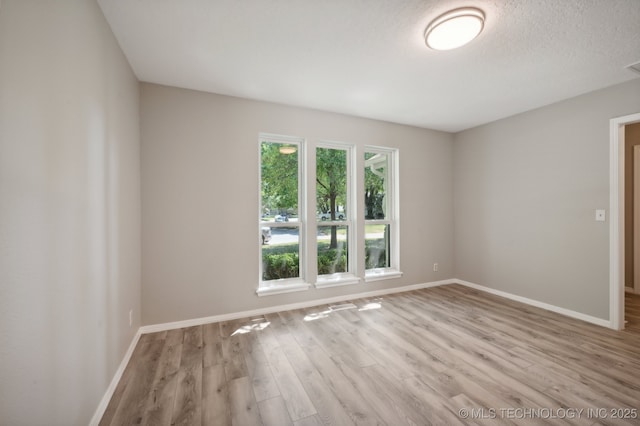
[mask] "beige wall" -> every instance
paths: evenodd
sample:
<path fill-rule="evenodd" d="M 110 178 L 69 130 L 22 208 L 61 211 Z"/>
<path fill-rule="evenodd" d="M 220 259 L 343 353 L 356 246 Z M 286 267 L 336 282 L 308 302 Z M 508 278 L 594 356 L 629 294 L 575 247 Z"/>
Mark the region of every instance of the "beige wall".
<path fill-rule="evenodd" d="M 445 279 L 452 277 L 452 136 L 445 133 L 335 114 L 149 84 L 142 84 L 142 110 L 143 324 L 152 324 L 248 310 L 378 289 Z M 365 284 L 260 297 L 255 294 L 258 283 L 258 136 L 260 132 L 351 142 L 359 147 L 369 144 L 400 148 L 401 260 L 402 278 Z M 439 262 L 439 272 L 432 272 L 433 262 Z"/>
<path fill-rule="evenodd" d="M 0 425 L 87 425 L 124 355 L 140 322 L 139 161 L 139 86 L 94 0 L 1 0 L 0 13 Z M 129 328 L 128 309 L 134 308 L 134 328 Z"/>
<path fill-rule="evenodd" d="M 594 221 L 595 209 L 609 209 L 609 119 L 640 111 L 640 78 L 626 83 L 601 90 L 456 134 L 454 142 L 454 242 L 457 278 L 601 318 L 609 318 L 609 222 Z"/>
<path fill-rule="evenodd" d="M 456 277 L 602 318 L 608 317 L 608 223 L 594 222 L 594 209 L 608 207 L 608 119 L 640 111 L 640 79 L 453 135 L 366 119 L 147 84 L 140 88 L 94 0 L 1 0 L 0 5 L 0 360 L 0 423 L 15 425 L 79 425 L 88 423 L 140 323 L 151 324 L 208 316 Z M 402 279 L 257 298 L 258 254 L 256 231 L 259 132 L 400 148 L 401 254 Z M 129 309 L 133 309 L 133 328 L 128 325 Z M 142 131 L 142 154 L 139 150 L 139 123 Z M 439 272 L 432 272 L 432 263 L 439 262 Z M 143 249 L 141 286 L 140 243 Z M 140 190 L 140 160 L 142 164 L 142 194 Z M 143 225 L 140 239 L 140 199 Z"/>
<path fill-rule="evenodd" d="M 625 285 L 630 288 L 634 288 L 634 191 L 634 145 L 640 145 L 640 123 L 625 126 L 625 223 Z"/>

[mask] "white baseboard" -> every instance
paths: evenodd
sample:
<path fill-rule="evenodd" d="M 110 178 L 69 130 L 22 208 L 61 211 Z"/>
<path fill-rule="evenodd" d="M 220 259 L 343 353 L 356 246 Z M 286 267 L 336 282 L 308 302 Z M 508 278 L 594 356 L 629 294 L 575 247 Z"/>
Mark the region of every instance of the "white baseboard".
<path fill-rule="evenodd" d="M 626 293 L 630 293 L 635 294 L 636 292 L 634 288 L 632 287 L 625 287 L 625 291 Z"/>
<path fill-rule="evenodd" d="M 350 300 L 362 298 L 380 296 L 395 293 L 404 292 L 454 283 L 454 280 L 444 280 L 405 286 L 359 293 L 314 300 L 284 305 L 275 306 L 253 310 L 211 316 L 180 321 L 144 326 L 140 328 L 140 333 L 144 334 L 162 331 L 206 324 L 243 318 L 268 314 L 290 310 L 300 309 Z"/>
<path fill-rule="evenodd" d="M 516 301 L 547 310 L 587 322 L 612 329 L 612 325 L 610 321 L 560 307 L 546 303 L 494 289 L 470 282 L 458 279 L 453 279 L 452 281 L 468 287 Z"/>
<path fill-rule="evenodd" d="M 302 309 L 322 305 L 335 303 L 362 298 L 379 296 L 450 284 L 459 284 L 485 292 L 554 312 L 570 317 L 601 326 L 611 328 L 611 324 L 609 320 L 599 318 L 546 303 L 494 289 L 460 279 L 448 279 L 438 281 L 391 288 L 314 300 L 290 304 L 273 306 L 254 310 L 244 311 L 198 318 L 180 321 L 143 326 L 139 330 L 139 334 L 144 334 L 194 326 L 243 318 L 268 314 L 290 310 Z"/>
<path fill-rule="evenodd" d="M 102 418 L 119 382 L 141 336 L 140 328 L 138 330 L 132 340 L 130 345 L 125 354 L 123 359 L 115 373 L 92 418 L 89 424 L 91 426 L 98 426 L 100 421 Z"/>

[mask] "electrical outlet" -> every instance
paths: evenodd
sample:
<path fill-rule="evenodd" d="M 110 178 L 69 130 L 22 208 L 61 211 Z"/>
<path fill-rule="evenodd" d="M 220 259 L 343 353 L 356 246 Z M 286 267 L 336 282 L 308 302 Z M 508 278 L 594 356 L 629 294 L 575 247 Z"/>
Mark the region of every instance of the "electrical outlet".
<path fill-rule="evenodd" d="M 133 317 L 133 310 L 130 310 L 129 313 L 129 323 L 130 327 L 132 327 Z"/>
<path fill-rule="evenodd" d="M 433 266 L 433 271 L 436 272 L 438 271 L 438 263 L 434 263 Z"/>

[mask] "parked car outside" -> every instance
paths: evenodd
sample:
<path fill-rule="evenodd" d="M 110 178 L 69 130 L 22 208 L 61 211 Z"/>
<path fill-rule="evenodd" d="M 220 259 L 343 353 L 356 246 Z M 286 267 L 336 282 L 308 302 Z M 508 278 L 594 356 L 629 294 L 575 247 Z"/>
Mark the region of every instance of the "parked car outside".
<path fill-rule="evenodd" d="M 323 221 L 331 220 L 331 213 L 329 212 L 325 212 L 327 213 L 322 213 L 319 215 L 319 219 Z M 345 218 L 345 213 L 343 212 L 336 212 L 335 215 L 336 220 L 344 220 Z"/>
<path fill-rule="evenodd" d="M 263 245 L 268 243 L 271 239 L 271 228 L 269 227 L 261 227 L 261 233 L 262 243 Z"/>

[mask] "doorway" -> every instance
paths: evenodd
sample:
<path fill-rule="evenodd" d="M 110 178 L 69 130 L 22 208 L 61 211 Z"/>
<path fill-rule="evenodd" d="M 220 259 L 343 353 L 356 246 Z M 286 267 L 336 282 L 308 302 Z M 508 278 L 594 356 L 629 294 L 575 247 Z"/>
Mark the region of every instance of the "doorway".
<path fill-rule="evenodd" d="M 625 284 L 627 272 L 626 256 L 628 251 L 633 249 L 633 244 L 627 246 L 629 238 L 626 234 L 625 224 L 631 219 L 626 218 L 625 185 L 626 160 L 633 155 L 633 148 L 627 155 L 625 131 L 627 127 L 635 123 L 640 123 L 640 113 L 615 118 L 610 120 L 610 248 L 610 327 L 619 330 L 624 329 L 625 307 Z"/>

